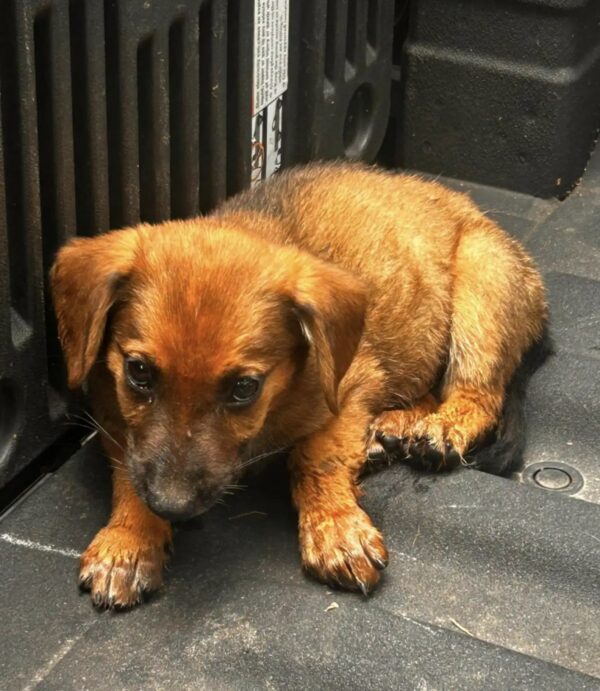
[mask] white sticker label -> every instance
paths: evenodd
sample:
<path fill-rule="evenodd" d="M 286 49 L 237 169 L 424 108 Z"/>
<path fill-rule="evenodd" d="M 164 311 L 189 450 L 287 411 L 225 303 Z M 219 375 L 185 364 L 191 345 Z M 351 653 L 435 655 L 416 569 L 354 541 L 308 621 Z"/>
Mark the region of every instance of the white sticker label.
<path fill-rule="evenodd" d="M 289 18 L 289 0 L 255 0 L 254 47 L 254 60 L 253 71 L 254 91 L 253 116 L 261 111 L 286 91 L 288 80 L 288 40 Z"/>
<path fill-rule="evenodd" d="M 283 95 L 287 88 L 288 80 L 288 41 L 289 19 L 289 0 L 255 0 L 254 51 L 253 75 L 252 134 L 252 164 L 251 183 L 254 185 L 269 177 L 280 168 L 282 151 L 282 117 L 284 104 Z"/>

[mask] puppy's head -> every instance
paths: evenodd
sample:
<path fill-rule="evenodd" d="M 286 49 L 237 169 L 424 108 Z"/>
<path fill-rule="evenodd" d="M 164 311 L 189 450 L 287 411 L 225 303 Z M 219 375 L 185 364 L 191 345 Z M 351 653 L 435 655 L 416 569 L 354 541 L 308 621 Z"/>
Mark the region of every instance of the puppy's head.
<path fill-rule="evenodd" d="M 155 512 L 170 518 L 194 516 L 211 506 L 237 477 L 253 447 L 275 435 L 268 429 L 275 419 L 312 417 L 328 408 L 336 411 L 339 384 L 352 361 L 362 333 L 366 302 L 362 286 L 355 278 L 337 268 L 291 248 L 277 246 L 212 219 L 132 228 L 93 238 L 77 238 L 60 251 L 50 276 L 61 341 L 72 389 L 81 385 L 99 358 L 112 377 L 119 416 L 123 421 L 127 466 L 138 493 Z"/>

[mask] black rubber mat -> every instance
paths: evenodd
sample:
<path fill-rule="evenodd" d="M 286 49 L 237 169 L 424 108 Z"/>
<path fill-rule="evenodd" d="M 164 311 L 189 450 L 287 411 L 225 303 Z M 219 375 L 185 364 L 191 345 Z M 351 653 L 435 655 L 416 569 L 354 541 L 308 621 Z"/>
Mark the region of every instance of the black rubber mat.
<path fill-rule="evenodd" d="M 594 157 L 580 187 L 564 202 L 549 201 L 448 180 L 448 184 L 468 191 L 502 225 L 525 241 L 544 271 L 548 285 L 557 353 L 533 378 L 529 403 L 529 442 L 524 473 L 506 480 L 465 469 L 450 475 L 428 476 L 398 464 L 367 477 L 365 506 L 385 534 L 392 559 L 378 591 L 369 598 L 331 590 L 306 578 L 300 571 L 294 514 L 290 505 L 282 466 L 274 468 L 222 506 L 179 530 L 165 588 L 142 607 L 126 614 L 98 613 L 76 587 L 77 557 L 106 519 L 110 502 L 108 473 L 93 441 L 26 495 L 0 522 L 0 688 L 89 689 L 207 688 L 214 689 L 600 689 L 600 396 L 600 156 Z M 536 464 L 565 473 L 568 485 L 538 471 Z M 541 489 L 535 482 L 560 489 Z"/>

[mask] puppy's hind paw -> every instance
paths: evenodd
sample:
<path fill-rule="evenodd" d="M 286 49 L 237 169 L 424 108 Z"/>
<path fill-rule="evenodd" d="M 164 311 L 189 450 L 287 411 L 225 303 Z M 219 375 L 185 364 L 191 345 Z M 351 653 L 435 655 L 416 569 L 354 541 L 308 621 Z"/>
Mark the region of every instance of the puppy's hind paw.
<path fill-rule="evenodd" d="M 434 471 L 449 470 L 457 467 L 464 462 L 463 458 L 450 442 L 445 442 L 438 444 L 426 437 L 419 437 L 401 438 L 390 435 L 381 434 L 378 439 L 382 447 L 389 458 L 414 462 L 426 469 Z"/>
<path fill-rule="evenodd" d="M 463 455 L 467 445 L 459 430 L 445 421 L 441 416 L 435 413 L 425 414 L 426 408 L 423 406 L 410 409 L 385 411 L 374 420 L 371 426 L 368 456 L 369 460 L 408 461 L 431 471 L 450 470 L 465 463 Z"/>

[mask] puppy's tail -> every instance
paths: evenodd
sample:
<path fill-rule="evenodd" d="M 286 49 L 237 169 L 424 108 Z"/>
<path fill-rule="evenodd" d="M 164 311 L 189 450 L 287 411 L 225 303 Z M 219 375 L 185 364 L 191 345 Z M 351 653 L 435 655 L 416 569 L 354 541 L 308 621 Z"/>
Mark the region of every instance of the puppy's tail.
<path fill-rule="evenodd" d="M 487 445 L 476 452 L 473 459 L 473 466 L 486 472 L 505 476 L 522 468 L 526 439 L 525 395 L 528 383 L 534 373 L 554 351 L 553 344 L 546 324 L 542 336 L 527 351 L 508 386 L 500 422 Z"/>

